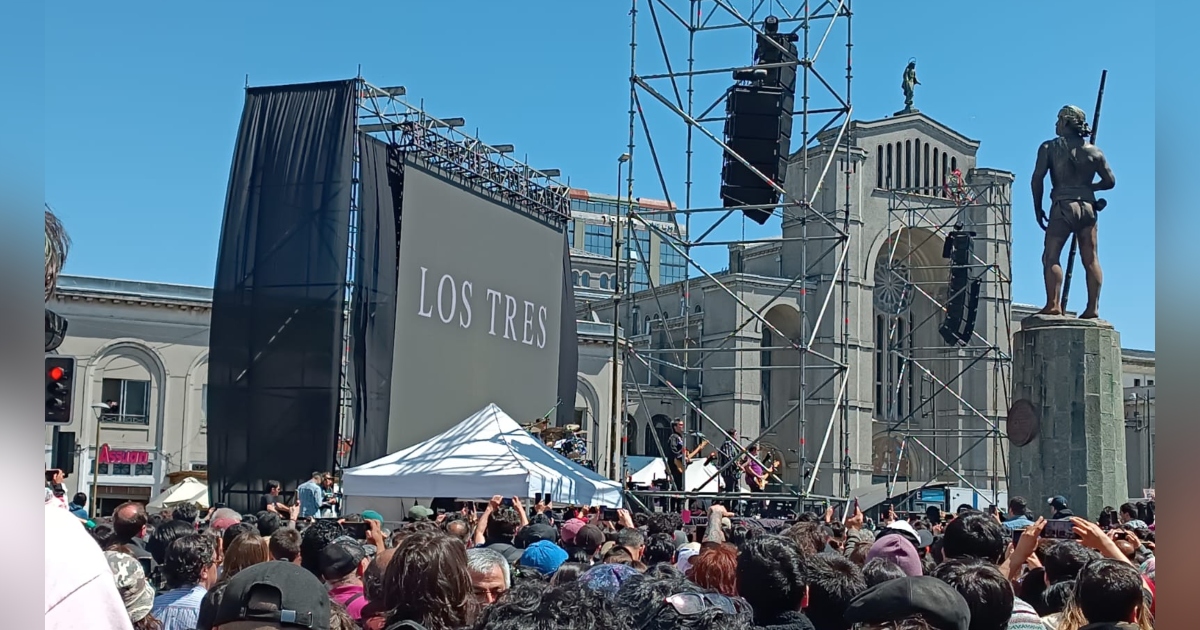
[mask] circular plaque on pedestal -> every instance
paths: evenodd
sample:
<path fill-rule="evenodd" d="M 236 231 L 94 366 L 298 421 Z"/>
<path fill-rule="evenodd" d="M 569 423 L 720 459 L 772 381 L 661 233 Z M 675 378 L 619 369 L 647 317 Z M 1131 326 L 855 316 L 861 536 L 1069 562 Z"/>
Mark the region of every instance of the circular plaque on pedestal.
<path fill-rule="evenodd" d="M 1012 404 L 1007 415 L 1007 434 L 1010 441 L 1014 446 L 1022 447 L 1032 442 L 1038 435 L 1040 428 L 1040 417 L 1032 402 L 1026 399 L 1019 399 Z"/>

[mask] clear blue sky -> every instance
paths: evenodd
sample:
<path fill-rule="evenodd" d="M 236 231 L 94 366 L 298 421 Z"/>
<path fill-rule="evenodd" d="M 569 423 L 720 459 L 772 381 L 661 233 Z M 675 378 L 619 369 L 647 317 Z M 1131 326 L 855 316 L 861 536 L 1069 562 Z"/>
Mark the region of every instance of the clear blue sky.
<path fill-rule="evenodd" d="M 612 193 L 616 158 L 628 139 L 629 4 L 626 0 L 489 2 L 458 0 L 360 4 L 320 2 L 94 3 L 71 0 L 56 4 L 46 17 L 46 197 L 64 219 L 74 241 L 68 273 L 211 285 L 227 180 L 247 75 L 252 86 L 354 77 L 359 68 L 376 85 L 402 85 L 437 116 L 463 116 L 484 141 L 513 144 L 536 167 L 559 168 L 574 186 Z M 859 0 L 855 4 L 853 105 L 858 119 L 877 119 L 900 109 L 899 75 L 910 56 L 919 59 L 918 108 L 980 143 L 979 165 L 1014 172 L 1014 294 L 1016 301 L 1041 304 L 1041 232 L 1034 222 L 1027 182 L 1038 142 L 1053 136 L 1054 115 L 1062 104 L 1075 103 L 1091 114 L 1101 68 L 1110 70 L 1099 139 L 1119 179 L 1102 216 L 1100 255 L 1106 272 L 1102 315 L 1117 326 L 1127 347 L 1154 348 L 1154 51 L 1128 35 L 1152 29 L 1154 6 L 1118 3 L 974 2 L 909 3 Z M 715 38 L 697 53 L 702 65 L 737 64 L 751 52 L 749 41 Z M 694 204 L 715 202 L 718 177 L 712 155 L 698 156 Z M 646 73 L 662 62 L 647 11 L 640 11 L 639 68 Z M 643 141 L 639 140 L 636 196 L 663 197 Z M 672 199 L 682 200 L 682 149 L 663 150 Z M 819 64 L 830 78 L 843 81 L 845 50 L 835 36 Z M 674 142 L 669 119 L 645 102 L 658 144 Z M 712 248 L 697 255 L 707 269 L 719 269 L 726 254 Z M 1082 269 L 1078 268 L 1072 306 L 1083 305 Z M 720 239 L 736 238 L 744 225 L 733 221 Z M 673 58 L 687 57 L 678 37 L 671 39 Z M 753 1 L 732 0 L 736 8 L 749 14 Z"/>

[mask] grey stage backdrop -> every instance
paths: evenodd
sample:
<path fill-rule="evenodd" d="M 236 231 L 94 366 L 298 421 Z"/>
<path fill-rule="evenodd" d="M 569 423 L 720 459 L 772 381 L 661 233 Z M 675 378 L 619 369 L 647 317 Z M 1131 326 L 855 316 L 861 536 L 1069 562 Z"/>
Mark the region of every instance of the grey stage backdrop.
<path fill-rule="evenodd" d="M 493 401 L 520 423 L 542 416 L 556 404 L 558 398 L 563 297 L 564 233 L 539 219 L 499 204 L 436 174 L 420 163 L 408 160 L 404 172 L 395 344 L 388 432 L 388 452 L 393 452 L 438 434 Z M 569 410 L 575 401 L 564 401 Z"/>

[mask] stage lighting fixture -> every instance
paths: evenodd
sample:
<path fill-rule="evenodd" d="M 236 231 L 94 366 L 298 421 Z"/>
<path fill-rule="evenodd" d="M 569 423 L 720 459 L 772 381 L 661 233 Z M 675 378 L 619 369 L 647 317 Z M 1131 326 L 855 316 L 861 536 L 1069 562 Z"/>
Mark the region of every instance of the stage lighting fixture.
<path fill-rule="evenodd" d="M 432 123 L 432 127 L 437 128 L 447 127 L 452 128 L 460 127 L 465 125 L 465 119 L 460 117 L 454 117 L 456 118 L 434 119 Z"/>
<path fill-rule="evenodd" d="M 734 81 L 748 81 L 752 82 L 765 80 L 767 76 L 767 72 L 765 69 L 753 68 L 746 69 L 738 69 L 733 72 Z"/>
<path fill-rule="evenodd" d="M 514 144 L 499 144 L 497 145 L 489 145 L 485 148 L 491 153 L 496 153 L 501 154 L 510 153 L 516 150 Z"/>
<path fill-rule="evenodd" d="M 406 88 L 403 86 L 394 86 L 392 87 L 386 87 L 380 88 L 380 90 L 390 96 L 402 96 L 406 95 Z"/>
<path fill-rule="evenodd" d="M 531 177 L 544 178 L 550 178 L 557 177 L 561 176 L 561 169 L 543 169 L 539 170 L 534 170 Z"/>

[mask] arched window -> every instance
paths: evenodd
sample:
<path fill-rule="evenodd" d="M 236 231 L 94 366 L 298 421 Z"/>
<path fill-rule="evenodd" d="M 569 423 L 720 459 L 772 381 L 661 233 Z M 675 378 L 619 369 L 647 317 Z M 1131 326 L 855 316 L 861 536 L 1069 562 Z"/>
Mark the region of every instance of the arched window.
<path fill-rule="evenodd" d="M 924 194 L 930 194 L 930 166 L 929 162 L 930 158 L 930 148 L 928 143 L 926 143 L 923 148 L 924 153 L 923 156 L 923 182 Z"/>
<path fill-rule="evenodd" d="M 882 145 L 877 145 L 877 150 L 876 167 L 877 175 L 876 188 L 879 189 L 883 188 L 883 165 L 884 167 L 883 149 Z"/>
<path fill-rule="evenodd" d="M 580 286 L 587 287 L 591 287 L 591 280 L 590 275 L 587 271 L 580 273 Z"/>
<path fill-rule="evenodd" d="M 939 150 L 935 147 L 933 150 L 932 177 L 933 181 L 933 189 L 932 194 L 938 197 L 941 193 L 941 186 L 939 182 Z"/>
<path fill-rule="evenodd" d="M 948 154 L 943 153 L 942 174 L 941 182 L 942 192 L 943 197 L 949 196 L 945 188 L 949 178 L 950 166 L 950 162 L 948 158 Z"/>
<path fill-rule="evenodd" d="M 701 313 L 703 312 L 702 305 L 698 304 L 697 304 L 694 309 L 695 313 Z"/>
<path fill-rule="evenodd" d="M 644 334 L 649 334 L 651 330 L 651 317 L 647 315 L 645 318 L 644 329 Z"/>
<path fill-rule="evenodd" d="M 919 139 L 914 141 L 914 146 L 913 157 L 914 161 L 913 168 L 913 188 L 914 188 L 913 192 L 920 193 L 921 184 L 920 179 L 921 179 L 920 172 L 922 167 L 921 150 L 921 142 Z"/>
<path fill-rule="evenodd" d="M 951 169 L 950 167 L 951 172 L 957 170 L 957 161 L 956 157 L 952 157 L 951 160 Z"/>
<path fill-rule="evenodd" d="M 893 144 L 889 143 L 887 146 L 886 165 L 886 188 L 891 189 L 893 185 Z"/>
<path fill-rule="evenodd" d="M 572 270 L 572 282 L 574 286 L 579 286 L 580 282 L 580 275 L 578 271 Z"/>
<path fill-rule="evenodd" d="M 609 289 L 609 276 L 606 274 L 599 274 L 599 285 L 601 289 Z"/>
<path fill-rule="evenodd" d="M 651 421 L 646 425 L 645 438 L 645 447 L 643 451 L 647 456 L 665 457 L 664 449 L 667 449 L 667 441 L 671 433 L 670 419 L 667 416 L 659 414 L 654 416 Z"/>
<path fill-rule="evenodd" d="M 906 140 L 905 143 L 904 160 L 905 164 L 904 177 L 904 182 L 902 187 L 906 189 L 911 188 L 912 184 L 912 150 L 911 141 Z"/>

